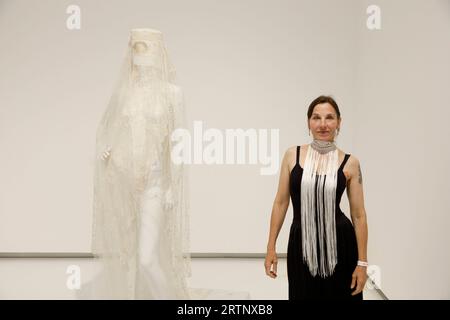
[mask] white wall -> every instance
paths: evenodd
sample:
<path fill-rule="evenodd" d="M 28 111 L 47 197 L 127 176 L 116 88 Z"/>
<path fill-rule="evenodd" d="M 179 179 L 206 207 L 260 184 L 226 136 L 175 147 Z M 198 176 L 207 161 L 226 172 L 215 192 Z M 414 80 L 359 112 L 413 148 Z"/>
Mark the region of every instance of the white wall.
<path fill-rule="evenodd" d="M 345 121 L 340 140 L 342 149 L 350 149 L 353 126 L 352 116 L 354 60 L 354 16 L 349 8 L 333 2 L 267 1 L 263 7 L 258 1 L 211 2 L 206 0 L 185 2 L 137 1 L 132 5 L 117 1 L 81 1 L 82 27 L 80 31 L 68 31 L 65 27 L 65 10 L 70 1 L 46 1 L 35 3 L 20 1 L 3 1 L 0 15 L 1 59 L 2 76 L 0 82 L 2 105 L 0 143 L 7 156 L 0 159 L 0 170 L 5 182 L 0 186 L 1 202 L 0 251 L 33 251 L 81 252 L 90 250 L 93 155 L 96 126 L 109 98 L 128 40 L 129 30 L 133 27 L 151 27 L 163 30 L 168 49 L 179 75 L 179 84 L 184 88 L 190 126 L 196 120 L 204 121 L 204 129 L 216 128 L 225 133 L 225 129 L 280 129 L 280 150 L 276 157 L 280 162 L 286 148 L 294 144 L 303 144 L 309 141 L 306 123 L 306 107 L 320 93 L 333 93 L 341 104 Z M 195 165 L 191 167 L 192 239 L 192 252 L 264 252 L 266 245 L 270 212 L 278 181 L 278 173 L 271 176 L 260 176 L 261 165 Z M 288 227 L 280 236 L 280 251 L 286 251 Z"/>
<path fill-rule="evenodd" d="M 189 123 L 201 119 L 207 128 L 280 129 L 280 160 L 287 146 L 309 143 L 306 121 L 307 105 L 319 94 L 333 94 L 339 103 L 343 118 L 338 147 L 360 158 L 363 172 L 366 206 L 369 222 L 369 261 L 381 268 L 383 290 L 389 298 L 450 298 L 449 254 L 444 245 L 450 241 L 447 231 L 449 225 L 447 193 L 449 146 L 445 130 L 448 113 L 449 61 L 449 1 L 439 1 L 266 1 L 159 1 L 78 1 L 82 11 L 82 30 L 70 31 L 65 28 L 66 8 L 72 1 L 4 1 L 0 2 L 0 128 L 0 252 L 89 252 L 92 197 L 92 162 L 96 126 L 109 98 L 127 44 L 129 31 L 132 27 L 151 27 L 163 31 L 168 49 L 186 96 Z M 260 165 L 208 166 L 191 166 L 192 252 L 264 252 L 266 245 L 270 212 L 279 177 L 259 175 Z M 372 32 L 365 27 L 366 6 L 377 3 L 382 9 L 382 30 Z M 291 207 L 278 242 L 278 250 L 285 253 L 291 213 Z M 349 214 L 345 194 L 340 207 Z"/>
<path fill-rule="evenodd" d="M 448 128 L 450 116 L 450 1 L 409 1 L 376 1 L 382 10 L 382 29 L 374 33 L 364 28 L 359 29 L 357 59 L 358 67 L 355 106 L 355 125 L 354 150 L 361 157 L 367 210 L 369 217 L 369 259 L 381 269 L 382 289 L 389 298 L 425 299 L 450 299 L 450 253 L 448 249 L 450 220 L 450 205 L 448 196 L 450 172 L 448 166 L 450 159 L 450 146 Z M 361 13 L 364 7 L 375 2 L 362 1 Z M 361 15 L 359 24 L 363 23 Z"/>

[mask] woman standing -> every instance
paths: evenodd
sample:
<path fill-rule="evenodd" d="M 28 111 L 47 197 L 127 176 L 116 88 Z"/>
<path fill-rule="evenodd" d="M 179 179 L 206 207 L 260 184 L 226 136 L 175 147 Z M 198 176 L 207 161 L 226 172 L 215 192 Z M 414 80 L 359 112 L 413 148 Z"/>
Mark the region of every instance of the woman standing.
<path fill-rule="evenodd" d="M 359 161 L 355 156 L 345 153 L 336 146 L 335 139 L 339 132 L 341 123 L 340 111 L 334 99 L 328 96 L 320 96 L 311 103 L 307 112 L 308 126 L 313 135 L 313 141 L 307 145 L 290 147 L 285 153 L 282 164 L 278 189 L 271 214 L 270 231 L 265 262 L 266 274 L 274 279 L 277 275 L 276 241 L 289 205 L 289 196 L 293 204 L 294 216 L 290 230 L 287 257 L 287 263 L 290 300 L 305 299 L 363 299 L 362 293 L 367 277 L 367 239 L 368 235 L 362 183 L 362 176 Z M 350 206 L 352 223 L 340 209 L 340 200 L 346 187 Z"/>

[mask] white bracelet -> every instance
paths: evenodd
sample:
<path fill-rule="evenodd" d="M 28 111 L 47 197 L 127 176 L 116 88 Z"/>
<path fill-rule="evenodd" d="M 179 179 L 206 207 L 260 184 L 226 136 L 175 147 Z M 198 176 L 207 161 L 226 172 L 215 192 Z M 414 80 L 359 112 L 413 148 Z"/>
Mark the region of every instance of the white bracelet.
<path fill-rule="evenodd" d="M 358 266 L 368 267 L 369 266 L 368 262 L 358 260 L 357 263 Z"/>

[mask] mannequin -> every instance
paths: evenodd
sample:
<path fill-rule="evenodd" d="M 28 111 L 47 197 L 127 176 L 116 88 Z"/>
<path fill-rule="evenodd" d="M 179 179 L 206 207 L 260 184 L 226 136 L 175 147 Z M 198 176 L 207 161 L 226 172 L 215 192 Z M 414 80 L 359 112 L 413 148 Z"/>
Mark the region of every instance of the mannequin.
<path fill-rule="evenodd" d="M 116 89 L 97 131 L 97 156 L 94 196 L 93 252 L 100 257 L 102 268 L 100 275 L 93 283 L 93 296 L 97 298 L 142 299 L 189 299 L 185 278 L 190 275 L 190 261 L 188 251 L 188 233 L 186 175 L 183 165 L 175 165 L 171 160 L 172 143 L 170 134 L 184 123 L 183 97 L 181 89 L 173 84 L 174 70 L 168 59 L 161 32 L 153 29 L 132 29 L 128 51 Z"/>

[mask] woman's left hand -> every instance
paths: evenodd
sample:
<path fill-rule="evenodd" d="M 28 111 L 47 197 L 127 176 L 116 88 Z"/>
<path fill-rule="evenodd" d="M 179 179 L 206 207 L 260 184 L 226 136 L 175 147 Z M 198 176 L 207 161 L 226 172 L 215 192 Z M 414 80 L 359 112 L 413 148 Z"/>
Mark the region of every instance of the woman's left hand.
<path fill-rule="evenodd" d="M 359 293 L 363 291 L 367 278 L 367 267 L 357 265 L 352 275 L 351 289 L 353 289 L 352 294 L 353 295 L 359 294 Z M 356 289 L 353 288 L 357 287 L 356 288 Z"/>

